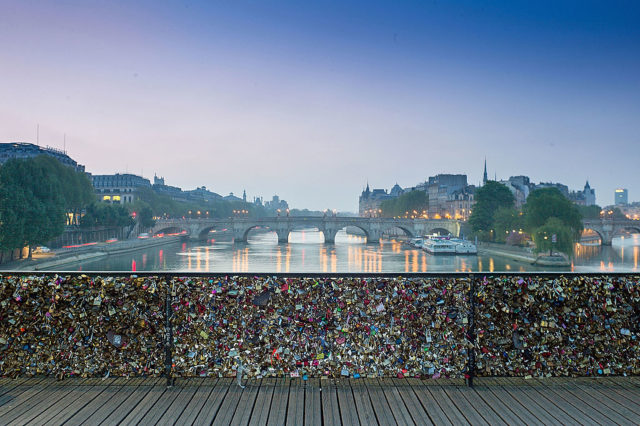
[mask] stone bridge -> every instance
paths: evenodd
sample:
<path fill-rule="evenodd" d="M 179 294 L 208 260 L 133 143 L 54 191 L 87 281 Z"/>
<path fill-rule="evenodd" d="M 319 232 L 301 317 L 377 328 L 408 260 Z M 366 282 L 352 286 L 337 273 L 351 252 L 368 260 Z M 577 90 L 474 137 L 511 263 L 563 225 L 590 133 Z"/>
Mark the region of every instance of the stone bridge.
<path fill-rule="evenodd" d="M 637 233 L 640 233 L 640 221 L 628 219 L 613 219 L 603 218 L 601 219 L 587 219 L 583 220 L 584 230 L 591 230 L 597 233 L 601 240 L 601 245 L 611 245 L 613 238 L 621 235 L 626 231 Z"/>
<path fill-rule="evenodd" d="M 381 218 L 347 217 L 302 217 L 292 216 L 290 217 L 242 218 L 208 219 L 168 219 L 158 220 L 152 230 L 153 234 L 185 231 L 190 239 L 206 240 L 209 231 L 227 229 L 232 231 L 235 241 L 246 242 L 249 232 L 256 227 L 267 228 L 277 233 L 279 242 L 287 242 L 290 232 L 297 229 L 315 228 L 324 234 L 325 242 L 334 244 L 336 232 L 349 226 L 356 227 L 363 231 L 369 243 L 379 242 L 382 234 L 393 228 L 401 229 L 407 236 L 411 237 L 436 233 L 459 236 L 461 222 L 457 220 L 443 219 L 403 219 Z"/>

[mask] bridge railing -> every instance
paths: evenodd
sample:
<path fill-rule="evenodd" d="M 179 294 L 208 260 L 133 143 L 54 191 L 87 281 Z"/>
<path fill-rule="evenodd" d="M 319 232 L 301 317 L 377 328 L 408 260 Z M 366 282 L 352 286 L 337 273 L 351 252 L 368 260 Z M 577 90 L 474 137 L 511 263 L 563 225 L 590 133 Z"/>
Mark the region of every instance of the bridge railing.
<path fill-rule="evenodd" d="M 389 274 L 312 275 L 308 274 L 267 275 L 175 274 L 123 274 L 106 272 L 99 274 L 38 274 L 10 273 L 0 277 L 0 374 L 7 375 L 103 376 L 107 375 L 187 377 L 235 375 L 240 368 L 248 376 L 450 377 L 471 379 L 475 376 L 584 376 L 640 374 L 640 276 L 620 274 L 597 275 L 577 274 L 412 274 L 400 277 Z"/>

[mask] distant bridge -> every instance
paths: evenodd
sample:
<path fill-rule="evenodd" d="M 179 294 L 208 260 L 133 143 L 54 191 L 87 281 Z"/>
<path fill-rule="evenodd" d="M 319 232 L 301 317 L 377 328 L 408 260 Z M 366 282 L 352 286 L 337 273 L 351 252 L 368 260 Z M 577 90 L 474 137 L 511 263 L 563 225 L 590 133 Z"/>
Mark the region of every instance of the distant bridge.
<path fill-rule="evenodd" d="M 584 231 L 591 230 L 597 233 L 601 240 L 601 245 L 611 245 L 613 238 L 621 235 L 626 231 L 637 233 L 640 233 L 640 221 L 628 219 L 612 219 L 604 218 L 602 219 L 587 219 L 583 220 Z"/>
<path fill-rule="evenodd" d="M 459 236 L 461 222 L 457 220 L 445 219 L 403 219 L 352 217 L 306 217 L 292 216 L 288 217 L 204 219 L 160 219 L 152 229 L 153 234 L 185 231 L 191 239 L 205 240 L 211 230 L 227 229 L 233 232 L 235 241 L 246 242 L 249 232 L 256 227 L 269 229 L 277 234 L 279 242 L 287 242 L 290 232 L 297 229 L 315 228 L 324 234 L 325 242 L 330 243 L 335 242 L 335 236 L 338 231 L 350 226 L 356 227 L 362 230 L 370 243 L 378 242 L 383 234 L 393 228 L 398 228 L 410 237 L 436 233 L 447 234 Z"/>

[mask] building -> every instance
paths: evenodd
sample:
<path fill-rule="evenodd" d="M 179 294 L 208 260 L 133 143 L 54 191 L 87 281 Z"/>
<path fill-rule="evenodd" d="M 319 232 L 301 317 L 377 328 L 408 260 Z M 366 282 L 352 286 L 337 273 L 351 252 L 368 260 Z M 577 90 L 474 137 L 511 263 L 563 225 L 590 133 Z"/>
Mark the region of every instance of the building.
<path fill-rule="evenodd" d="M 569 195 L 569 199 L 574 203 L 579 205 L 590 206 L 596 204 L 595 199 L 595 190 L 591 188 L 588 181 L 587 181 L 582 191 L 571 191 Z"/>
<path fill-rule="evenodd" d="M 144 187 L 151 188 L 151 184 L 149 180 L 140 176 L 129 174 L 115 174 L 113 175 L 92 175 L 91 178 L 97 196 L 100 201 L 113 204 L 121 204 L 134 202 L 137 198 L 136 192 L 138 188 Z"/>
<path fill-rule="evenodd" d="M 512 193 L 514 197 L 515 201 L 516 208 L 521 208 L 526 202 L 526 200 L 531 191 L 534 186 L 531 183 L 529 177 L 520 175 L 521 176 L 513 176 L 506 180 L 502 180 L 498 182 L 507 187 Z"/>
<path fill-rule="evenodd" d="M 473 205 L 474 204 L 475 186 L 470 185 L 454 191 L 448 195 L 448 199 L 445 203 L 445 212 L 443 217 L 467 221 L 471 214 Z"/>
<path fill-rule="evenodd" d="M 627 205 L 628 203 L 628 190 L 626 189 L 625 189 L 620 188 L 616 189 L 614 194 L 615 198 L 615 203 L 613 203 L 617 206 L 623 205 Z"/>
<path fill-rule="evenodd" d="M 230 201 L 241 202 L 246 200 L 246 198 L 243 201 L 243 198 L 238 197 L 233 194 L 233 192 L 230 192 L 228 196 L 223 197 L 224 200 L 226 201 Z M 244 193 L 244 197 L 246 197 L 246 193 L 245 195 Z"/>
<path fill-rule="evenodd" d="M 170 197 L 174 200 L 179 201 L 185 201 L 185 195 L 181 188 L 173 186 L 166 185 L 164 177 L 158 177 L 155 174 L 153 183 L 152 188 L 157 194 L 165 195 Z"/>
<path fill-rule="evenodd" d="M 534 189 L 551 188 L 555 188 L 559 190 L 565 197 L 569 198 L 569 191 L 568 186 L 560 183 L 544 182 L 540 182 L 542 183 L 536 184 Z"/>
<path fill-rule="evenodd" d="M 454 217 L 455 213 L 453 209 L 458 205 L 457 201 L 469 201 L 466 199 L 472 192 L 464 189 L 468 187 L 467 176 L 463 174 L 439 174 L 429 178 L 426 184 L 427 191 L 429 198 L 429 204 L 428 215 L 432 218 L 437 218 Z M 459 199 L 461 196 L 465 200 Z"/>
<path fill-rule="evenodd" d="M 274 195 L 271 201 L 264 202 L 264 206 L 266 210 L 273 212 L 277 212 L 278 210 L 282 212 L 283 212 L 290 208 L 288 204 L 285 200 L 281 200 L 278 195 Z"/>
<path fill-rule="evenodd" d="M 389 193 L 384 189 L 375 189 L 371 191 L 368 182 L 366 188 L 361 194 L 359 198 L 359 215 L 362 217 L 368 217 L 377 216 L 380 214 L 381 202 L 397 197 L 399 195 L 393 195 Z M 400 194 L 405 191 L 396 184 L 391 190 L 396 194 Z"/>
<path fill-rule="evenodd" d="M 64 164 L 73 167 L 76 171 L 85 172 L 85 167 L 69 157 L 65 151 L 50 147 L 44 148 L 34 144 L 23 142 L 13 142 L 9 143 L 0 143 L 0 165 L 11 159 L 16 158 L 31 158 L 40 155 L 47 155 L 52 157 Z"/>
<path fill-rule="evenodd" d="M 207 189 L 205 185 L 197 188 L 193 190 L 182 191 L 185 195 L 186 200 L 190 201 L 203 202 L 207 202 L 215 200 L 219 200 L 222 199 L 222 196 Z"/>

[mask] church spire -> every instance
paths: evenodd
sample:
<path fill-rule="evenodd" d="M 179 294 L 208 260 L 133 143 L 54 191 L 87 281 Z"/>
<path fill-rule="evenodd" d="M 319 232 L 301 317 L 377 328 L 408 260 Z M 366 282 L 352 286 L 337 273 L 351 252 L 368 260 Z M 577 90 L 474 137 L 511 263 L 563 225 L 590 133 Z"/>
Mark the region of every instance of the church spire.
<path fill-rule="evenodd" d="M 483 183 L 484 186 L 487 182 L 488 180 L 487 173 L 486 158 L 485 156 L 484 165 Z"/>

